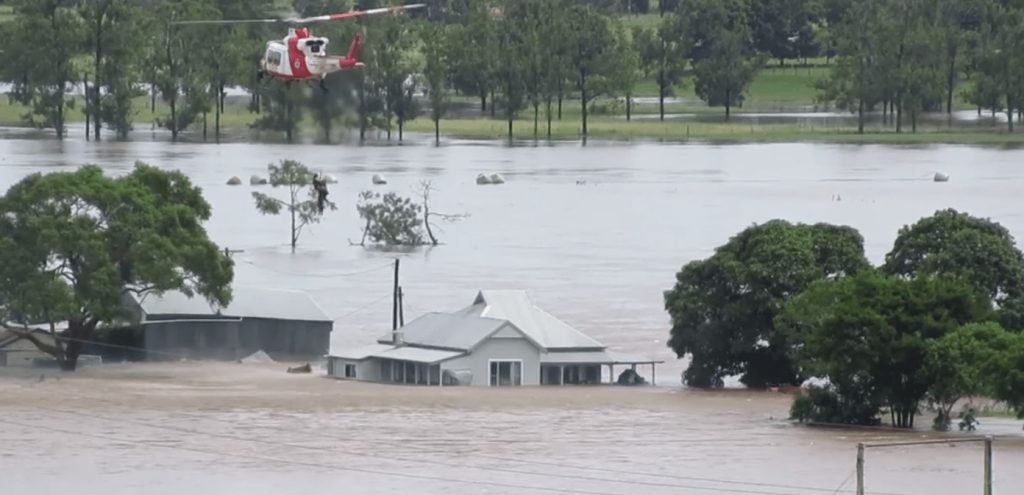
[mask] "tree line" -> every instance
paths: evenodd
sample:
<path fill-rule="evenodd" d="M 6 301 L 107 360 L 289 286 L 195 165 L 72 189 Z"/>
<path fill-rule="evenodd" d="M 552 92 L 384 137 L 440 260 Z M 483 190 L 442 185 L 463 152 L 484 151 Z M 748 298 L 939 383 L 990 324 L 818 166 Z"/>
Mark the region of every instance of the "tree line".
<path fill-rule="evenodd" d="M 872 266 L 865 257 L 862 236 L 851 227 L 826 224 L 794 224 L 778 219 L 742 230 L 705 259 L 687 263 L 677 275 L 675 287 L 666 293 L 665 305 L 673 324 L 668 345 L 679 355 L 692 358 L 683 381 L 694 387 L 720 387 L 729 375 L 752 387 L 799 385 L 814 377 L 827 382 L 796 401 L 794 415 L 803 420 L 837 423 L 876 424 L 881 410 L 888 410 L 894 426 L 911 427 L 923 404 L 938 411 L 936 427 L 948 427 L 951 409 L 962 397 L 983 396 L 1007 402 L 1024 418 L 1024 259 L 1009 232 L 998 223 L 953 210 L 943 210 L 901 229 L 882 266 Z"/>
<path fill-rule="evenodd" d="M 598 100 L 624 100 L 627 119 L 631 118 L 631 97 L 640 81 L 655 81 L 664 120 L 664 100 L 692 79 L 692 91 L 710 106 L 723 107 L 726 115 L 743 104 L 752 81 L 767 63 L 824 56 L 829 62 L 829 76 L 817 82 L 819 100 L 859 114 L 862 133 L 865 114 L 881 110 L 887 125 L 915 130 L 921 112 L 953 109 L 957 96 L 982 109 L 1007 113 L 1009 130 L 1021 116 L 1024 82 L 1018 58 L 1024 56 L 1024 1 L 1012 0 L 661 0 L 653 24 L 626 28 L 628 16 L 654 10 L 648 2 L 637 0 L 430 0 L 428 8 L 407 13 L 312 25 L 315 32 L 344 47 L 358 29 L 366 32 L 365 69 L 329 76 L 327 93 L 304 85 L 256 80 L 256 67 L 266 41 L 284 37 L 286 24 L 172 25 L 175 20 L 267 18 L 278 15 L 274 0 L 10 0 L 13 18 L 0 25 L 5 55 L 0 62 L 0 78 L 12 84 L 11 100 L 26 106 L 25 122 L 65 135 L 69 112 L 80 112 L 86 116 L 86 134 L 98 139 L 103 126 L 125 137 L 132 129 L 140 98 L 148 95 L 150 110 L 166 109 L 157 122 L 174 135 L 199 126 L 219 137 L 227 87 L 248 89 L 255 128 L 283 133 L 290 141 L 307 115 L 328 138 L 337 127 L 359 127 L 361 139 L 373 128 L 402 136 L 404 123 L 423 115 L 434 121 L 436 136 L 455 96 L 479 99 L 480 113 L 512 122 L 525 115 L 533 118 L 536 137 L 543 119 L 550 137 L 551 119 L 560 119 L 566 99 L 579 105 L 582 137 Z M 301 16 L 379 6 L 383 1 L 295 0 L 291 6 Z M 72 87 L 84 88 L 84 102 L 71 96 Z"/>

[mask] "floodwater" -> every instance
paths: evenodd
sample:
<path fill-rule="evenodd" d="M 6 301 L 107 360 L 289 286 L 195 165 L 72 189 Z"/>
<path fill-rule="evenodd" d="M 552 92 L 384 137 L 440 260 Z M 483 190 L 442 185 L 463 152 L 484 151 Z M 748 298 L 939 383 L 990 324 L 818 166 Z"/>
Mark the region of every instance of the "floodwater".
<path fill-rule="evenodd" d="M 545 493 L 670 493 L 831 493 L 851 474 L 857 440 L 895 435 L 905 439 L 924 435 L 794 428 L 785 422 L 789 397 L 741 392 L 698 393 L 681 389 L 678 378 L 685 365 L 664 346 L 670 325 L 661 300 L 683 263 L 704 257 L 743 227 L 775 218 L 851 225 L 862 231 L 868 258 L 881 263 L 900 227 L 948 206 L 1002 222 L 1018 238 L 1024 237 L 1020 195 L 1024 181 L 1024 150 L 1005 147 L 784 144 L 720 145 L 592 142 L 508 146 L 489 142 L 446 141 L 436 148 L 426 136 L 412 136 L 405 144 L 323 145 L 169 143 L 164 133 L 138 132 L 131 141 L 86 142 L 75 127 L 69 140 L 58 142 L 21 129 L 0 129 L 0 188 L 4 190 L 27 174 L 99 163 L 116 175 L 128 171 L 136 159 L 183 171 L 202 187 L 215 211 L 207 229 L 218 243 L 237 251 L 236 283 L 307 290 L 336 321 L 333 348 L 366 344 L 390 330 L 393 260 L 398 256 L 406 322 L 427 311 L 451 311 L 468 304 L 481 288 L 525 288 L 540 306 L 619 351 L 661 358 L 656 388 L 638 392 L 615 388 L 556 392 L 531 389 L 502 396 L 486 391 L 433 392 L 331 381 L 283 382 L 281 369 L 198 385 L 174 369 L 135 379 L 135 370 L 123 371 L 115 385 L 96 380 L 33 383 L 26 378 L 1 380 L 0 476 L 26 491 L 47 493 L 73 488 L 82 493 L 294 493 L 329 490 L 359 493 Z M 976 444 L 870 451 L 868 493 L 959 494 L 981 489 L 981 450 Z M 440 247 L 397 252 L 351 246 L 361 236 L 355 201 L 364 189 L 410 195 L 422 179 L 433 182 L 432 211 L 470 214 L 469 218 L 442 226 Z M 339 209 L 303 233 L 294 255 L 288 246 L 288 219 L 262 216 L 253 208 L 251 191 L 275 192 L 267 186 L 249 186 L 249 175 L 266 175 L 266 164 L 288 158 L 338 178 L 330 192 Z M 1024 454 L 1019 421 L 985 420 L 980 433 L 997 434 L 996 493 L 1010 493 L 1024 485 Z M 67 387 L 63 410 L 88 403 L 96 418 L 75 417 L 47 407 L 57 394 L 50 386 Z M 224 399 L 247 390 L 271 397 L 257 403 Z M 477 186 L 478 173 L 501 173 L 506 184 Z M 122 399 L 120 386 L 149 399 Z M 370 177 L 379 172 L 389 184 L 373 187 Z M 949 183 L 932 182 L 936 171 L 950 175 Z M 242 186 L 225 185 L 231 175 L 243 178 Z M 118 426 L 104 418 L 131 420 Z M 70 444 L 65 436 L 86 434 Z"/>

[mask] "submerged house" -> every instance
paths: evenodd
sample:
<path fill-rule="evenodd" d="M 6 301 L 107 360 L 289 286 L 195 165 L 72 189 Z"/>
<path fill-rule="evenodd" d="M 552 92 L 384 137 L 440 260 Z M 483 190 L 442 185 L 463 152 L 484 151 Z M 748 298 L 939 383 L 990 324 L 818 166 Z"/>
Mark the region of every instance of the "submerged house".
<path fill-rule="evenodd" d="M 149 294 L 141 298 L 132 296 L 129 303 L 137 323 L 142 329 L 142 346 L 146 349 L 149 359 L 175 359 L 180 358 L 237 360 L 261 350 L 277 360 L 307 360 L 322 359 L 329 351 L 333 321 L 308 294 L 298 291 L 235 286 L 232 290 L 233 299 L 226 308 L 214 308 L 200 295 L 190 297 L 178 291 L 167 292 L 160 296 Z"/>
<path fill-rule="evenodd" d="M 0 367 L 32 367 L 40 360 L 48 359 L 49 355 L 41 351 L 28 339 L 14 332 L 7 330 L 0 330 Z M 54 340 L 49 331 L 38 327 L 29 327 L 24 330 L 32 333 L 34 337 L 49 345 L 54 345 Z"/>
<path fill-rule="evenodd" d="M 624 364 L 634 371 L 637 365 L 651 365 L 652 383 L 658 361 L 625 355 L 608 350 L 606 346 L 535 306 L 524 291 L 480 291 L 472 304 L 455 313 L 429 313 L 382 337 L 376 343 L 330 355 L 328 359 L 328 375 L 338 378 L 380 382 L 444 386 L 453 385 L 498 386 L 591 384 L 602 384 L 602 367 L 608 366 L 609 381 L 616 381 L 615 366 Z"/>

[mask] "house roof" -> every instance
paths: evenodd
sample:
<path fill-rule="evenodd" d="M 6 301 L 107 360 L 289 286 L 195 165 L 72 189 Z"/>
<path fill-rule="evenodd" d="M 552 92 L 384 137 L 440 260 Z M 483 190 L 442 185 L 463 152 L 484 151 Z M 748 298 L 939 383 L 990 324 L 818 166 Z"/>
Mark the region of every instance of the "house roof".
<path fill-rule="evenodd" d="M 199 315 L 277 319 L 282 320 L 333 321 L 310 295 L 301 291 L 240 286 L 232 287 L 233 298 L 229 305 L 218 312 L 204 297 L 197 294 L 190 298 L 180 291 L 168 291 L 162 295 L 148 294 L 141 299 L 135 298 L 146 315 L 170 315 L 195 316 Z"/>
<path fill-rule="evenodd" d="M 523 332 L 536 341 L 545 349 L 605 349 L 603 344 L 565 323 L 533 304 L 525 290 L 482 290 L 474 301 L 473 307 L 482 307 L 481 317 L 506 320 L 512 323 Z"/>
<path fill-rule="evenodd" d="M 534 305 L 524 290 L 485 290 L 479 292 L 472 304 L 454 313 L 428 313 L 400 328 L 405 344 L 448 349 L 470 350 L 502 327 L 510 324 L 543 350 L 601 350 L 605 348 L 603 344 L 577 330 Z M 378 340 L 379 344 L 393 341 L 390 332 Z"/>
<path fill-rule="evenodd" d="M 464 351 L 450 351 L 411 346 L 400 346 L 385 344 L 373 344 L 339 352 L 330 356 L 350 360 L 359 361 L 370 357 L 433 364 L 464 355 Z"/>
<path fill-rule="evenodd" d="M 507 322 L 500 320 L 481 318 L 477 315 L 469 314 L 463 314 L 427 313 L 409 323 L 401 328 L 402 338 L 406 344 L 451 349 L 468 350 L 487 337 Z M 384 343 L 392 342 L 392 332 L 382 337 L 377 342 Z"/>

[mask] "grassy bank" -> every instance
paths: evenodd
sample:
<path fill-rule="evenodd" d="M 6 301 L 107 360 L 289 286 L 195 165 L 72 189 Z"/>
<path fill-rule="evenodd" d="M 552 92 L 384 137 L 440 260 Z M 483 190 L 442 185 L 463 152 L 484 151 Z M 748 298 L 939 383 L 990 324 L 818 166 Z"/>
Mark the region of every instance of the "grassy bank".
<path fill-rule="evenodd" d="M 752 124 L 740 122 L 717 123 L 674 121 L 638 121 L 626 122 L 620 119 L 598 118 L 589 122 L 588 133 L 590 138 L 619 140 L 646 139 L 669 141 L 757 142 L 821 142 L 898 144 L 933 143 L 982 144 L 1024 144 L 1024 133 L 1010 133 L 1003 131 L 978 129 L 932 129 L 898 133 L 890 129 L 876 128 L 866 129 L 864 134 L 858 134 L 854 127 L 834 127 L 799 124 Z M 480 139 L 507 139 L 507 122 L 488 119 L 461 118 L 441 121 L 441 136 Z M 581 127 L 578 120 L 552 121 L 552 139 L 580 139 Z M 535 133 L 532 120 L 514 120 L 513 132 L 515 139 L 532 139 Z M 405 124 L 406 132 L 433 133 L 433 123 L 428 119 L 420 118 Z M 547 139 L 546 121 L 539 124 L 539 139 Z"/>

